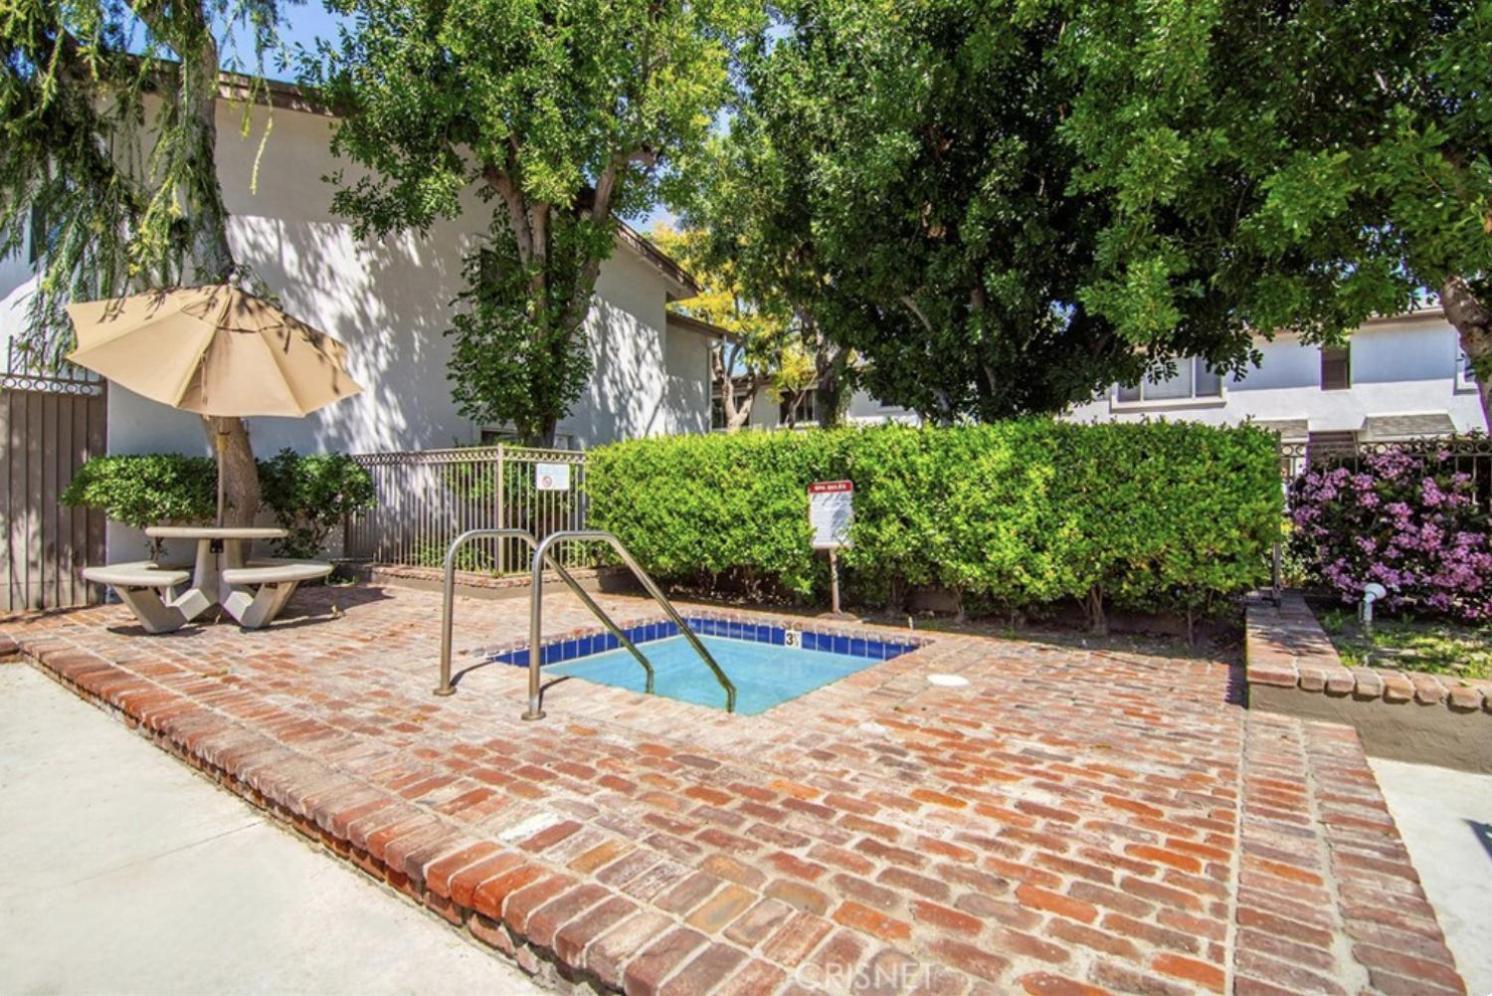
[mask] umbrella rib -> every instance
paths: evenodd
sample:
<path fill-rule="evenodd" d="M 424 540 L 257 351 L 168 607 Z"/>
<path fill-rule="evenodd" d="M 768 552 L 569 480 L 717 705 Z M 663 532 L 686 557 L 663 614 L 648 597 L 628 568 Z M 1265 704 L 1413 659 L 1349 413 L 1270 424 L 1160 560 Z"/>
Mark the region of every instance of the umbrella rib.
<path fill-rule="evenodd" d="M 296 387 L 282 360 L 281 350 L 274 345 L 268 337 L 274 333 L 267 329 L 256 333 L 255 337 L 263 349 L 268 353 L 275 368 L 280 373 L 281 381 L 303 417 L 307 413 L 305 403 L 297 392 Z M 278 328 L 286 331 L 287 335 L 295 334 L 282 323 Z"/>

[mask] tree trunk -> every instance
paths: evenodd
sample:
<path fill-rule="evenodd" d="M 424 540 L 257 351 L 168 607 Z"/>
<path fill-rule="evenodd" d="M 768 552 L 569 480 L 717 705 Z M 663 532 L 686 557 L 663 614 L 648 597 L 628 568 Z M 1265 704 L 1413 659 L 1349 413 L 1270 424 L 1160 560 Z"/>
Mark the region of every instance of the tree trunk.
<path fill-rule="evenodd" d="M 841 424 L 846 407 L 844 394 L 848 385 L 848 363 L 851 353 L 831 342 L 812 318 L 804 317 L 803 322 L 811 331 L 817 389 L 816 420 L 819 426 L 826 429 L 834 428 Z"/>
<path fill-rule="evenodd" d="M 1108 635 L 1108 623 L 1104 607 L 1104 596 L 1102 586 L 1094 585 L 1090 589 L 1084 600 L 1084 604 L 1088 620 L 1090 632 L 1096 635 Z"/>
<path fill-rule="evenodd" d="M 845 408 L 845 383 L 843 358 L 847 355 L 845 351 L 822 345 L 816 359 L 816 367 L 818 371 L 818 389 L 816 415 L 819 426 L 826 429 L 838 427 L 842 422 Z"/>
<path fill-rule="evenodd" d="M 239 418 L 203 417 L 203 425 L 219 462 L 219 472 L 222 476 L 225 503 L 223 511 L 223 525 L 241 527 L 254 525 L 260 503 L 260 490 L 257 468 L 247 428 L 243 420 Z M 218 436 L 222 436 L 220 448 Z"/>
<path fill-rule="evenodd" d="M 795 428 L 797 419 L 798 407 L 807 390 L 799 391 L 783 391 L 781 402 L 786 414 L 781 422 L 788 428 Z"/>
<path fill-rule="evenodd" d="M 739 404 L 736 396 L 734 380 L 732 373 L 742 347 L 732 346 L 728 359 L 723 345 L 711 350 L 712 375 L 721 399 L 725 423 L 724 430 L 728 433 L 737 432 L 748 423 L 755 398 L 765 380 L 765 375 L 753 372 L 749 375 L 748 386 Z"/>
<path fill-rule="evenodd" d="M 1492 432 L 1492 308 L 1478 298 L 1465 279 L 1453 274 L 1445 280 L 1441 289 L 1440 296 L 1448 321 L 1457 330 L 1461 348 L 1471 360 L 1482 410 L 1485 428 Z"/>

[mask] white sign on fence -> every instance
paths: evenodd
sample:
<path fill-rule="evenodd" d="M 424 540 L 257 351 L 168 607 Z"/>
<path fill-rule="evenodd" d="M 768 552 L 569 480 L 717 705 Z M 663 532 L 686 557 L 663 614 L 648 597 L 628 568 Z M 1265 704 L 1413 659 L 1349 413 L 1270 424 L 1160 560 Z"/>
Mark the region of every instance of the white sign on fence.
<path fill-rule="evenodd" d="M 817 549 L 832 549 L 850 545 L 850 530 L 853 518 L 853 483 L 847 480 L 811 483 L 808 488 L 810 525 L 812 529 L 812 548 Z"/>
<path fill-rule="evenodd" d="M 570 476 L 571 466 L 567 463 L 535 463 L 535 486 L 538 491 L 568 491 L 570 487 Z"/>

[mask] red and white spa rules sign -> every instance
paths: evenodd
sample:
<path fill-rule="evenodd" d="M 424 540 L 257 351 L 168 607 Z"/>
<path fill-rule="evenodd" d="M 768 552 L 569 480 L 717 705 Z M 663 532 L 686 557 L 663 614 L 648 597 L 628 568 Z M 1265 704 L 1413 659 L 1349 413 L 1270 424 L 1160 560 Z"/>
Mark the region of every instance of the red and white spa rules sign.
<path fill-rule="evenodd" d="M 836 550 L 850 545 L 850 532 L 853 519 L 853 483 L 847 480 L 810 483 L 808 487 L 809 507 L 809 520 L 812 531 L 812 549 L 827 550 L 829 555 L 831 606 L 830 615 L 838 617 L 841 613 Z"/>
<path fill-rule="evenodd" d="M 850 545 L 850 531 L 853 519 L 853 483 L 848 480 L 814 482 L 808 486 L 809 506 L 809 519 L 812 530 L 812 548 L 833 550 Z"/>

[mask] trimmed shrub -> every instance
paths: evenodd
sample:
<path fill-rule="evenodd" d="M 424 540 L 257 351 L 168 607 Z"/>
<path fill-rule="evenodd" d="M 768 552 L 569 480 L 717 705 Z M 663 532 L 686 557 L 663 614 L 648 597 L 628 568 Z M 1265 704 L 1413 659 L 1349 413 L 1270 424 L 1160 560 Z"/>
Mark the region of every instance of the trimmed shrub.
<path fill-rule="evenodd" d="M 837 476 L 843 469 L 842 432 L 821 432 L 683 436 L 624 442 L 591 451 L 585 476 L 591 522 L 616 533 L 648 572 L 666 580 L 714 584 L 725 578 L 749 586 L 770 582 L 801 596 L 813 591 L 816 568 L 809 550 L 810 532 L 807 520 L 806 482 Z"/>
<path fill-rule="evenodd" d="M 897 593 L 912 585 L 934 585 L 1012 608 L 1027 608 L 1071 598 L 1085 603 L 1095 628 L 1103 628 L 1105 606 L 1197 613 L 1268 578 L 1268 551 L 1279 534 L 1282 499 L 1274 437 L 1254 428 L 1223 429 L 1187 423 L 1074 424 L 1028 418 L 992 425 L 916 429 L 900 426 L 646 439 L 594 450 L 586 475 L 593 523 L 616 532 L 649 571 L 672 582 L 712 583 L 724 578 L 777 586 L 801 597 L 822 589 L 823 567 L 809 548 L 806 486 L 812 481 L 848 477 L 856 486 L 853 545 L 842 558 L 863 588 Z"/>
<path fill-rule="evenodd" d="M 158 524 L 195 525 L 213 522 L 216 509 L 216 465 L 212 458 L 175 454 L 101 456 L 90 459 L 77 472 L 61 497 L 62 503 L 71 506 L 83 506 L 102 511 L 109 519 L 139 529 Z M 152 543 L 152 554 L 158 556 L 161 544 L 157 541 Z"/>
<path fill-rule="evenodd" d="M 1376 581 L 1388 591 L 1385 608 L 1440 615 L 1472 624 L 1492 621 L 1492 522 L 1477 500 L 1476 483 L 1471 475 L 1457 471 L 1455 450 L 1434 443 L 1410 444 L 1362 456 L 1355 466 L 1339 462 L 1308 468 L 1289 488 L 1293 551 L 1308 561 L 1314 574 L 1346 603 L 1359 602 L 1365 585 Z"/>
<path fill-rule="evenodd" d="M 258 462 L 258 468 L 263 502 L 274 512 L 277 523 L 290 534 L 276 542 L 278 551 L 285 557 L 313 558 L 324 549 L 331 530 L 342 522 L 347 515 L 372 507 L 375 501 L 375 487 L 367 470 L 346 454 L 300 455 L 286 447 L 271 459 Z"/>

